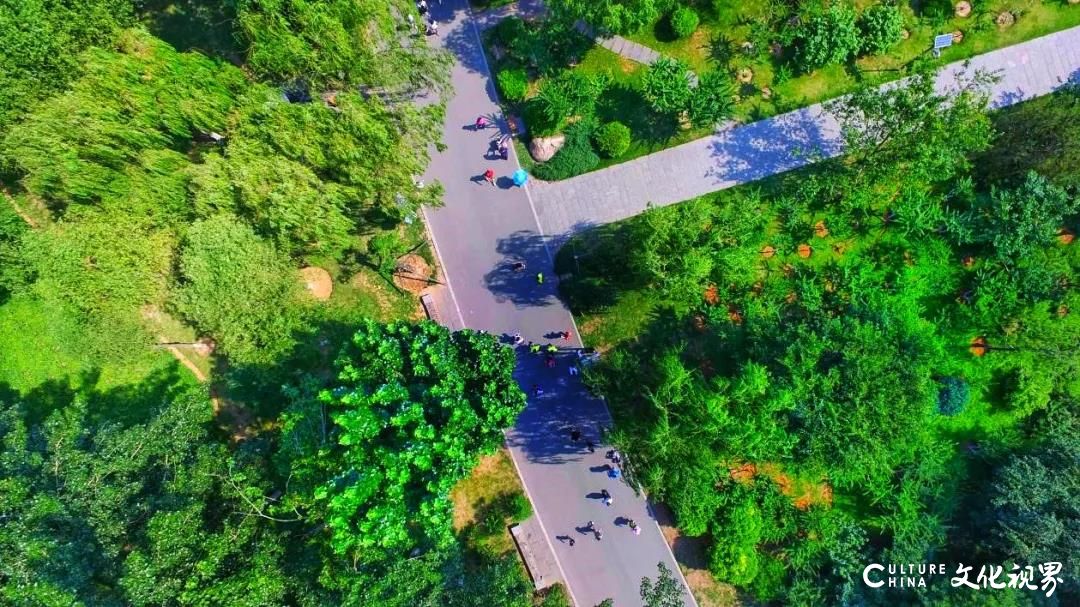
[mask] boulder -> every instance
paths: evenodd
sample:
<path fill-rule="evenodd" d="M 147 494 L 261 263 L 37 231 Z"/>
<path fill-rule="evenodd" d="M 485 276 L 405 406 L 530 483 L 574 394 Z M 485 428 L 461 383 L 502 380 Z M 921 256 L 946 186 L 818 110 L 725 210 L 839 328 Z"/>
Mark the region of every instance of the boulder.
<path fill-rule="evenodd" d="M 565 143 L 565 135 L 559 134 L 549 137 L 533 137 L 529 144 L 529 151 L 531 156 L 538 162 L 545 162 L 549 160 L 562 148 Z"/>

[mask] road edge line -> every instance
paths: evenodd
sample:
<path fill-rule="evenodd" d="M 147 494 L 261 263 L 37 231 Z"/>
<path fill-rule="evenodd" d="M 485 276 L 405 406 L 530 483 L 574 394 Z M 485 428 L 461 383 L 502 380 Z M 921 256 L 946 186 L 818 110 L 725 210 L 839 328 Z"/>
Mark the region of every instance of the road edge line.
<path fill-rule="evenodd" d="M 431 228 L 426 205 L 421 206 L 421 215 L 423 215 L 424 225 L 428 240 L 431 244 L 437 259 L 453 304 L 458 316 L 459 323 L 459 329 L 467 329 L 464 317 L 456 297 L 449 274 L 448 267 L 444 261 Z"/>
<path fill-rule="evenodd" d="M 503 430 L 504 441 L 512 463 L 521 482 L 522 489 L 533 506 L 533 514 L 536 518 L 562 578 L 563 584 L 574 606 L 583 607 L 574 594 L 572 587 L 541 516 L 514 455 L 507 442 L 506 430 Z M 465 0 L 465 6 L 469 20 L 488 79 L 492 82 L 495 96 L 498 103 L 498 91 L 494 84 L 494 78 L 483 47 L 483 41 L 476 24 L 475 13 L 469 1 Z M 528 188 L 525 188 L 527 199 L 541 235 L 549 261 L 553 265 L 553 259 L 533 204 Z M 521 168 L 516 152 L 511 145 L 516 165 Z M 451 287 L 451 294 L 460 317 L 461 313 Z M 450 284 L 448 272 L 446 276 L 448 287 Z M 440 259 L 440 264 L 443 263 L 436 247 L 436 252 Z M 576 333 L 577 327 L 575 322 L 574 328 Z M 571 312 L 571 319 L 573 324 L 573 316 Z"/>
<path fill-rule="evenodd" d="M 570 596 L 572 604 L 578 607 L 584 607 L 577 599 L 574 594 L 570 583 L 558 555 L 552 542 L 551 537 L 544 524 L 541 516 L 534 500 L 531 495 L 512 450 L 507 443 L 506 429 L 503 431 L 504 441 L 504 446 L 506 446 L 508 454 L 518 476 L 521 481 L 522 490 L 526 495 L 533 507 L 533 514 L 536 518 L 544 535 L 545 541 L 549 548 L 559 570 L 565 588 Z"/>

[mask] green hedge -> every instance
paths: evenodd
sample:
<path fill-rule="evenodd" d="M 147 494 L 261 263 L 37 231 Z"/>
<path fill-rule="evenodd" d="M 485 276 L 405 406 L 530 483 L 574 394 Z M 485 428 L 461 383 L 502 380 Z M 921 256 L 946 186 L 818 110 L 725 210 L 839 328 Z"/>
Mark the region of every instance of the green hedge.
<path fill-rule="evenodd" d="M 697 30 L 699 23 L 699 16 L 693 9 L 686 7 L 680 7 L 671 14 L 670 23 L 673 32 L 678 38 L 682 39 L 690 37 Z"/>
<path fill-rule="evenodd" d="M 623 155 L 628 148 L 631 142 L 631 131 L 626 125 L 620 122 L 614 121 L 605 124 L 599 128 L 593 136 L 597 149 L 605 156 L 609 158 L 617 158 Z"/>
<path fill-rule="evenodd" d="M 524 69 L 517 68 L 499 70 L 496 78 L 499 89 L 502 96 L 506 101 L 516 103 L 524 100 L 528 90 L 528 78 Z"/>

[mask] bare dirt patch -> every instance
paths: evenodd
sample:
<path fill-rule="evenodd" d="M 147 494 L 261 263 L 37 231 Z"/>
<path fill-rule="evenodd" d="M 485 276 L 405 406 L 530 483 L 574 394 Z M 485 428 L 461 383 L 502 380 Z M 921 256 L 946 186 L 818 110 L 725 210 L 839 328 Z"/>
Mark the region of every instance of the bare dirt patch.
<path fill-rule="evenodd" d="M 313 296 L 316 300 L 325 301 L 329 299 L 333 292 L 333 281 L 328 271 L 322 268 L 310 266 L 300 270 L 301 279 L 307 292 Z"/>
<path fill-rule="evenodd" d="M 398 259 L 393 278 L 393 282 L 398 288 L 417 295 L 426 288 L 431 285 L 432 269 L 424 258 L 416 254 L 408 254 Z"/>

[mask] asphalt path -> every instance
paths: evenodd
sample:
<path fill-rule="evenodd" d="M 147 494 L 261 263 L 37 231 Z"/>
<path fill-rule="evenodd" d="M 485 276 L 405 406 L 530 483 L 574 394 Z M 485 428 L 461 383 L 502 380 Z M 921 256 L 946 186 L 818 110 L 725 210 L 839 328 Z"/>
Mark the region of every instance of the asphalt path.
<path fill-rule="evenodd" d="M 570 312 L 558 298 L 551 255 L 526 188 L 513 187 L 510 176 L 519 166 L 511 144 L 509 161 L 488 157 L 491 143 L 505 134 L 491 77 L 466 0 L 447 0 L 442 4 L 430 3 L 441 34 L 427 41 L 446 47 L 453 55 L 452 81 L 455 91 L 448 103 L 444 139 L 446 150 L 435 153 L 425 179 L 438 181 L 445 187 L 444 207 L 424 211 L 451 292 L 453 310 L 442 310 L 442 314 L 459 316 L 462 326 L 507 336 L 520 333 L 530 342 L 557 344 L 561 349 L 555 369 L 546 368 L 543 358 L 520 349 L 516 377 L 530 396 L 527 408 L 507 435 L 507 444 L 575 604 L 581 607 L 592 607 L 609 597 L 620 607 L 640 606 L 639 589 L 642 577 L 656 577 L 658 561 L 679 572 L 646 502 L 621 480 L 609 477 L 608 447 L 602 443 L 599 432 L 611 422 L 603 402 L 590 396 L 568 370 L 581 346 Z M 480 114 L 489 117 L 497 126 L 478 130 L 473 125 Z M 490 167 L 497 175 L 495 187 L 485 182 L 481 176 Z M 590 520 L 604 532 L 601 541 L 585 528 Z M 598 496 L 604 488 L 613 495 L 613 504 L 607 507 Z M 633 518 L 642 530 L 637 536 L 624 523 Z M 583 432 L 580 442 L 569 439 L 572 426 Z M 525 261 L 526 272 L 514 272 L 514 261 Z M 554 336 L 563 330 L 573 333 L 569 340 Z M 588 450 L 586 440 L 597 442 L 594 453 Z M 536 273 L 544 273 L 543 285 L 536 280 Z M 688 593 L 685 604 L 695 604 Z M 537 385 L 544 394 L 532 394 Z"/>

